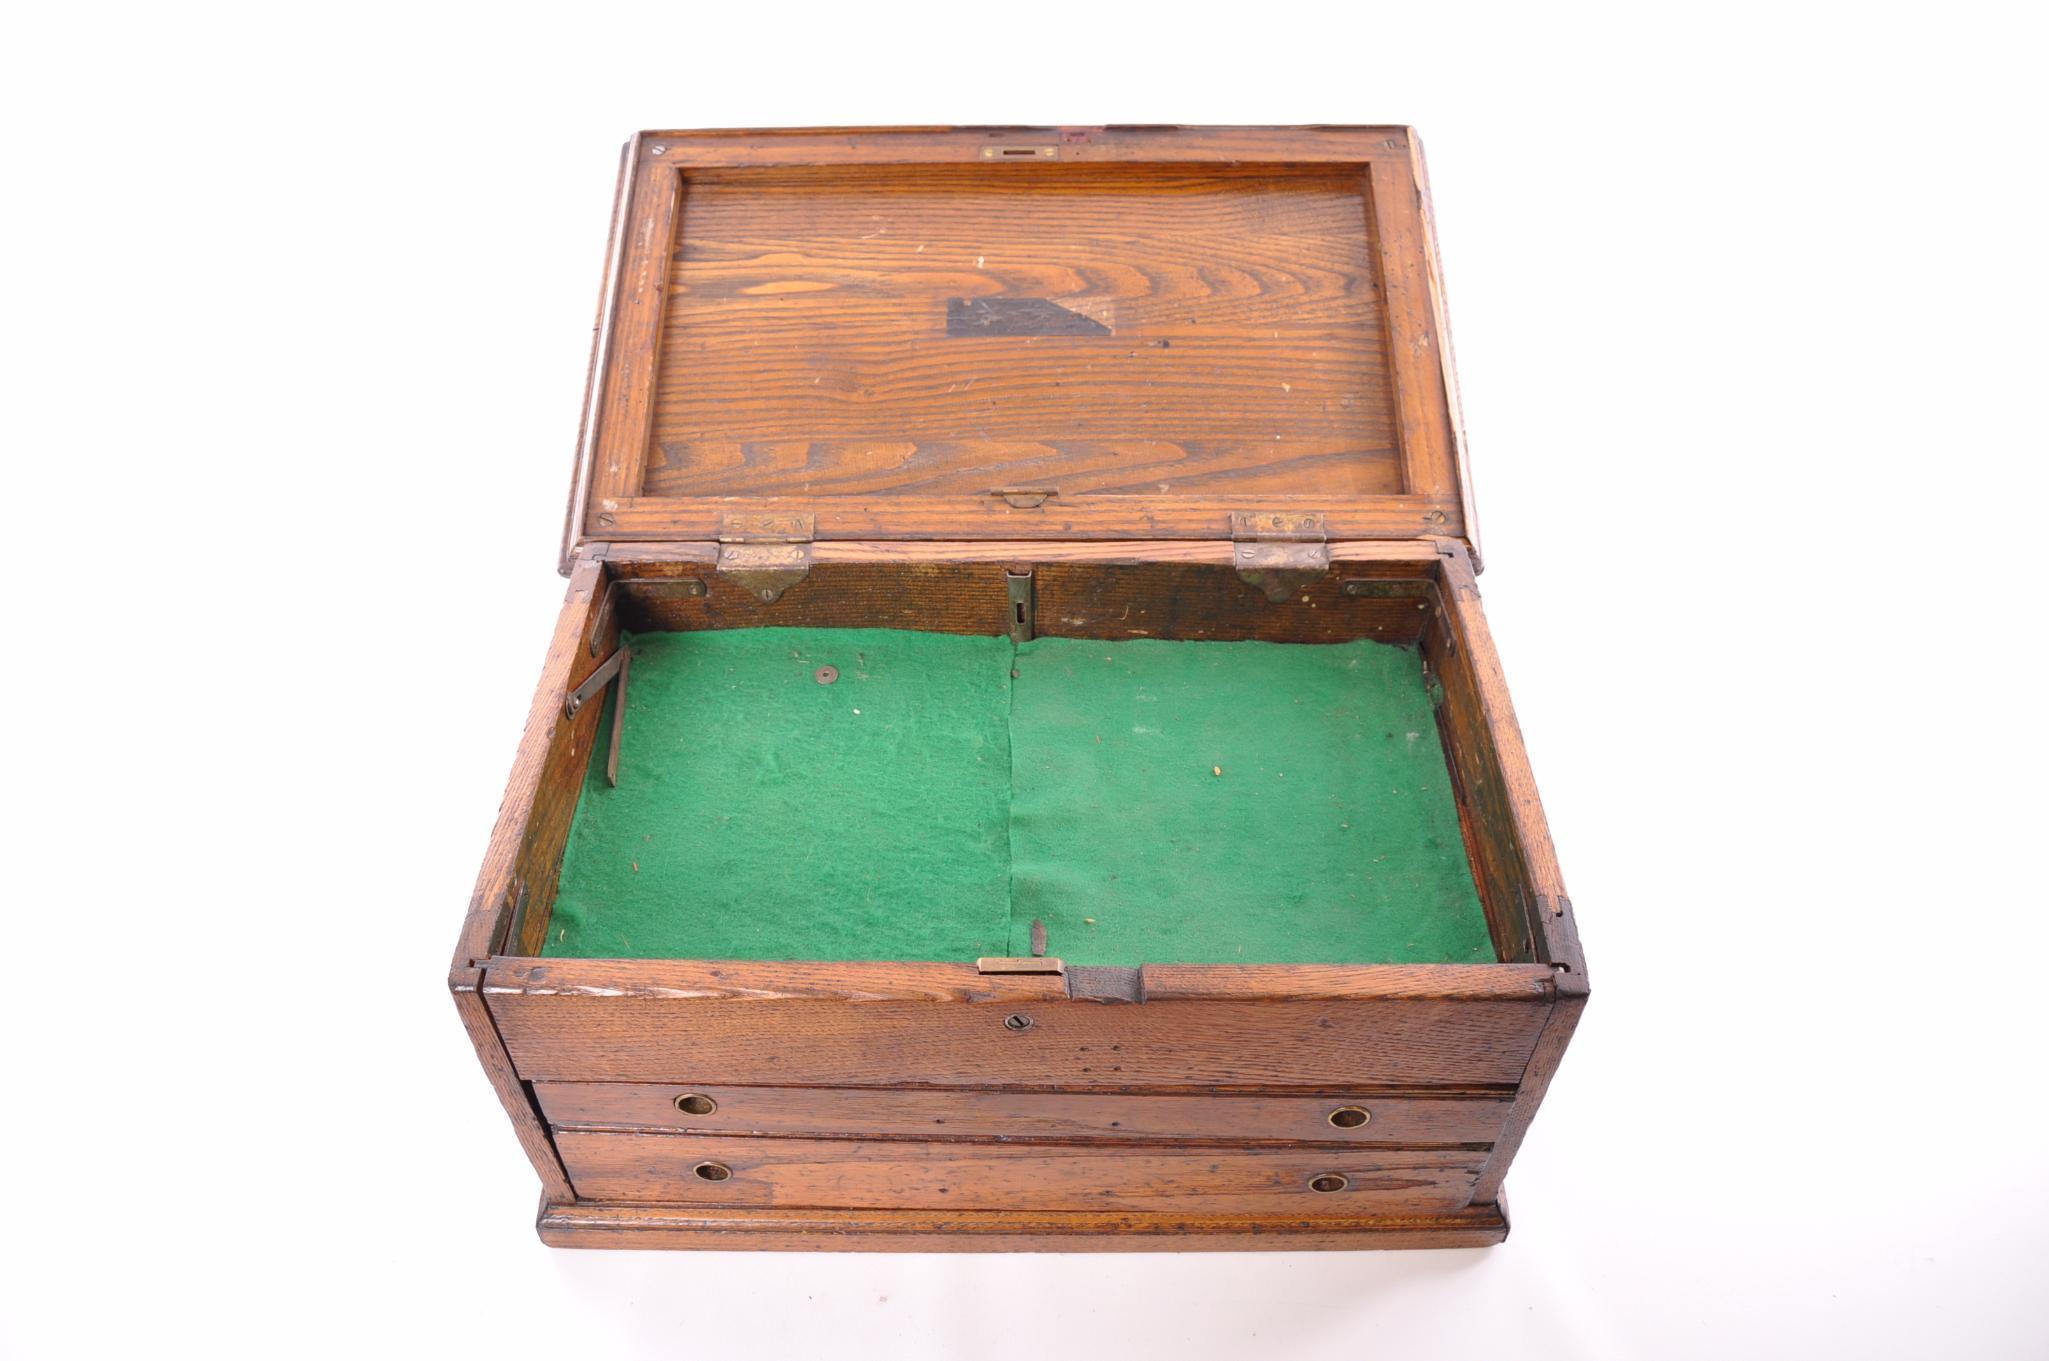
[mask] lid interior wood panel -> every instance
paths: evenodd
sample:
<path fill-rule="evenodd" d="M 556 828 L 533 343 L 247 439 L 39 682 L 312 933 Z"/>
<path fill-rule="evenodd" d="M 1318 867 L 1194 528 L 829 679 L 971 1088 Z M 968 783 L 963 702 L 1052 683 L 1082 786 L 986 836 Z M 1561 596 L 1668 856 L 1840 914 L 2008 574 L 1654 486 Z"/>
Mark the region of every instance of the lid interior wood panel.
<path fill-rule="evenodd" d="M 1403 129 L 1017 129 L 642 135 L 631 147 L 600 381 L 575 522 L 581 539 L 713 539 L 732 516 L 775 511 L 813 515 L 817 538 L 1229 538 L 1232 511 L 1307 510 L 1325 514 L 1332 538 L 1455 536 L 1465 533 L 1455 432 L 1437 336 L 1441 325 L 1412 142 Z"/>

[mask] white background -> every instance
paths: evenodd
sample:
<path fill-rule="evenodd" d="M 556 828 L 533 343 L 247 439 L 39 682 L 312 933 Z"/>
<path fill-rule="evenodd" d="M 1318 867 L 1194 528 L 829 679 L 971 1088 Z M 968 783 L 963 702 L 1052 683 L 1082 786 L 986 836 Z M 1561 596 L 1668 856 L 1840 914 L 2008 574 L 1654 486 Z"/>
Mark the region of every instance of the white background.
<path fill-rule="evenodd" d="M 8 618 L 0 1342 L 24 1357 L 193 1350 L 228 1355 L 1040 1356 L 1071 1348 L 1174 1357 L 2041 1356 L 2049 1349 L 2049 1179 L 2044 1160 L 2041 575 L 2043 272 L 2041 41 L 2019 6 L 1509 7 L 720 6 L 33 7 L 10 19 L 4 61 L 5 515 L 13 529 Z M 1508 1183 L 1517 1229 L 1503 1248 L 1438 1254 L 991 1256 L 602 1254 L 547 1251 L 531 1234 L 536 1185 L 444 993 L 444 971 L 562 593 L 553 566 L 618 145 L 635 128 L 893 122 L 1414 122 L 1429 146 L 1489 569 L 1482 584 L 1582 925 L 1596 996 Z"/>

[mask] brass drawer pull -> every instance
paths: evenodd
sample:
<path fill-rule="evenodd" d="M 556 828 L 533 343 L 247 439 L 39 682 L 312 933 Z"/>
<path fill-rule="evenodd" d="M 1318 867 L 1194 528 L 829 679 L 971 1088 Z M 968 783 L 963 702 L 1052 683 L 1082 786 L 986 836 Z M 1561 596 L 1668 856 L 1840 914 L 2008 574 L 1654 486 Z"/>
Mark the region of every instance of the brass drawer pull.
<path fill-rule="evenodd" d="M 1367 1109 L 1357 1106 L 1342 1106 L 1332 1111 L 1328 1117 L 1328 1121 L 1332 1126 L 1343 1129 L 1359 1128 L 1367 1124 L 1371 1118 L 1371 1113 Z"/>
<path fill-rule="evenodd" d="M 686 1093 L 676 1097 L 673 1104 L 678 1111 L 685 1114 L 702 1116 L 711 1114 L 717 1110 L 717 1102 L 709 1096 L 699 1093 Z"/>
<path fill-rule="evenodd" d="M 988 495 L 1000 498 L 1011 508 L 1024 509 L 1035 509 L 1044 505 L 1047 500 L 1058 495 L 1057 488 L 997 488 L 989 490 Z"/>
<path fill-rule="evenodd" d="M 1349 1181 L 1346 1176 L 1336 1173 L 1324 1173 L 1312 1178 L 1308 1184 L 1311 1191 L 1321 1193 L 1332 1193 L 1341 1191 L 1347 1188 Z"/>
<path fill-rule="evenodd" d="M 713 1161 L 697 1163 L 693 1170 L 695 1175 L 700 1179 L 713 1182 L 728 1180 L 732 1175 L 731 1169 L 725 1164 Z"/>

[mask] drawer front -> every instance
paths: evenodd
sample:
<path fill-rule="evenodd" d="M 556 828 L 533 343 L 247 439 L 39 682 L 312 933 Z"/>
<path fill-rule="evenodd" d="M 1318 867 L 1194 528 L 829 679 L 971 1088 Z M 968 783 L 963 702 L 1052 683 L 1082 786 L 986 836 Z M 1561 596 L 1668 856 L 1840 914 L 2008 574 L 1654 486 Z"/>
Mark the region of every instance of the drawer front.
<path fill-rule="evenodd" d="M 922 1136 L 930 1138 L 1018 1138 L 1201 1139 L 1359 1144 L 1491 1144 L 1498 1138 L 1511 1106 L 1511 1098 L 1349 1094 L 1327 1096 L 1201 1095 L 1127 1095 L 601 1083 L 538 1083 L 534 1088 L 547 1119 L 556 1126 L 685 1131 L 712 1134 L 793 1134 Z"/>
<path fill-rule="evenodd" d="M 1487 1153 L 1474 1150 L 1170 1148 L 1140 1145 L 1121 1151 L 1097 1145 L 985 1145 L 931 1142 L 728 1137 L 560 1130 L 556 1143 L 578 1197 L 607 1201 L 792 1208 L 993 1209 L 1076 1210 L 1104 1209 L 1327 1213 L 1457 1209 L 1467 1205 Z"/>
<path fill-rule="evenodd" d="M 1423 997 L 1248 1001 L 1155 1001 L 1126 1006 L 1064 999 L 965 1001 L 736 1000 L 729 997 L 589 995 L 494 989 L 487 979 L 485 1000 L 522 1078 L 530 1081 L 667 1083 L 685 1079 L 729 1085 L 1023 1086 L 1112 1091 L 1158 1086 L 1368 1088 L 1513 1086 L 1521 1081 L 1549 1012 L 1549 997 L 1518 1001 Z M 608 961 L 568 961 L 594 970 Z"/>

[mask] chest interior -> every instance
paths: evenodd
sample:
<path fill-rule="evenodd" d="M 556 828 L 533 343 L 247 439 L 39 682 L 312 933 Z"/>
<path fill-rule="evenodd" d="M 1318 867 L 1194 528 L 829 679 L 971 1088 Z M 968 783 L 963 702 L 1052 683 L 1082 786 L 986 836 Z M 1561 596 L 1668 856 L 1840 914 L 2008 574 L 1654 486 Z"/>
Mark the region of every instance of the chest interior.
<path fill-rule="evenodd" d="M 582 707 L 551 759 L 556 803 L 518 935 L 525 952 L 557 957 L 949 961 L 1045 954 L 1078 964 L 1476 963 L 1499 959 L 1470 797 L 1458 761 L 1457 734 L 1476 730 L 1444 597 L 1429 564 L 1343 563 L 1278 605 L 1227 565 L 1090 563 L 822 564 L 770 604 L 719 572 L 687 564 L 623 566 L 594 594 L 579 671 L 626 654 L 626 686 L 614 679 Z"/>

